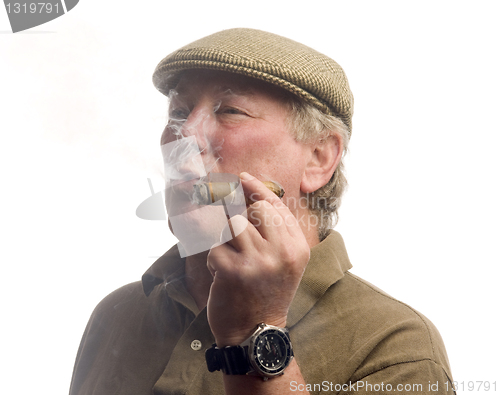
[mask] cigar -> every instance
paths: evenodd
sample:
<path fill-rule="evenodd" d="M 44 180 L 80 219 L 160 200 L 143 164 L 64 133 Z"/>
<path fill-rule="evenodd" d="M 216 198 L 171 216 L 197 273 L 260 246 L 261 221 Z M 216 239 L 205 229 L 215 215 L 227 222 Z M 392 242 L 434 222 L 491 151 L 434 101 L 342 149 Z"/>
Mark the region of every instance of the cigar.
<path fill-rule="evenodd" d="M 235 191 L 239 184 L 238 182 L 207 182 L 193 185 L 194 190 L 193 201 L 199 205 L 209 205 L 221 200 L 232 194 Z M 264 181 L 263 184 L 270 190 L 280 198 L 282 198 L 285 192 L 283 188 L 277 182 L 269 181 Z M 226 204 L 242 204 L 242 202 L 238 202 L 236 197 L 232 200 L 226 198 Z M 251 200 L 245 199 L 247 205 L 253 203 Z"/>

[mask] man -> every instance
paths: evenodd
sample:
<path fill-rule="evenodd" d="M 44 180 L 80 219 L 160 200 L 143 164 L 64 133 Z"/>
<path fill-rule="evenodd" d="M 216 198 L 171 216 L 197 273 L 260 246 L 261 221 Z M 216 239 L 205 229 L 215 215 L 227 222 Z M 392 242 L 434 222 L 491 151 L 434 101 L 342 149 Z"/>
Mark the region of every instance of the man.
<path fill-rule="evenodd" d="M 161 139 L 167 181 L 166 200 L 170 228 L 180 241 L 145 273 L 141 282 L 130 284 L 112 293 L 98 305 L 89 322 L 78 353 L 70 394 L 264 394 L 333 392 L 338 393 L 452 393 L 451 374 L 444 346 L 436 329 L 424 316 L 348 272 L 351 266 L 341 236 L 332 229 L 345 184 L 342 161 L 350 137 L 353 101 L 346 77 L 337 63 L 312 49 L 282 37 L 252 29 L 231 29 L 203 38 L 171 54 L 159 63 L 152 78 L 156 87 L 170 98 L 169 120 Z M 281 199 L 262 182 L 272 181 L 286 192 Z M 230 185 L 230 193 L 219 193 L 217 189 Z"/>

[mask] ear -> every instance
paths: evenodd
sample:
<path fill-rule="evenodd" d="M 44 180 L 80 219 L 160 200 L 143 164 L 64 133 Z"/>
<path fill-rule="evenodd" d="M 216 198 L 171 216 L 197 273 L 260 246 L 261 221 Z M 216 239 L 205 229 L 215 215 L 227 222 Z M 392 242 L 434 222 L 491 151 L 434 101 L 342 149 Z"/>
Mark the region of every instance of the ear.
<path fill-rule="evenodd" d="M 310 157 L 302 177 L 301 186 L 301 191 L 304 193 L 311 193 L 326 185 L 333 175 L 342 158 L 343 148 L 343 142 L 341 137 L 338 133 L 333 133 L 325 139 L 312 144 L 311 146 Z"/>

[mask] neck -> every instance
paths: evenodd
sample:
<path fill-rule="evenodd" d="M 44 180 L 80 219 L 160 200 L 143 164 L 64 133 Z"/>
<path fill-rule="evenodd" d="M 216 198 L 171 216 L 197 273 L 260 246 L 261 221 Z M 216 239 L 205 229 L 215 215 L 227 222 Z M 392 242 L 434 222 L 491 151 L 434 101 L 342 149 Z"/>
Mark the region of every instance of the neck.
<path fill-rule="evenodd" d="M 194 299 L 199 309 L 202 310 L 207 304 L 211 283 L 212 285 L 212 276 L 207 267 L 207 261 L 208 251 L 186 257 L 185 269 L 186 275 L 186 287 L 188 291 Z"/>
<path fill-rule="evenodd" d="M 310 248 L 320 243 L 318 232 L 319 228 L 317 224 L 319 220 L 314 216 L 310 212 L 308 208 L 296 207 L 292 208 L 288 207 L 297 220 L 302 231 Z"/>

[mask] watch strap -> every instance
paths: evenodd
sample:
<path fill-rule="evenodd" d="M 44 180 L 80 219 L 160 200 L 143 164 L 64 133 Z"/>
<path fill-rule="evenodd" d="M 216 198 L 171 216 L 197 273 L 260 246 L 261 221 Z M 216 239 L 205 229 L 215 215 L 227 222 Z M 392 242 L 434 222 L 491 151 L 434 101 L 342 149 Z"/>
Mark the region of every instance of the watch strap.
<path fill-rule="evenodd" d="M 209 371 L 212 372 L 220 370 L 229 375 L 246 375 L 251 369 L 248 359 L 247 347 L 242 347 L 241 345 L 235 346 L 230 346 L 219 348 L 214 343 L 212 347 L 206 350 L 205 355 L 207 366 Z"/>

